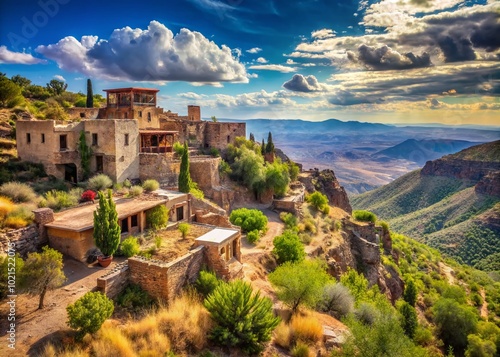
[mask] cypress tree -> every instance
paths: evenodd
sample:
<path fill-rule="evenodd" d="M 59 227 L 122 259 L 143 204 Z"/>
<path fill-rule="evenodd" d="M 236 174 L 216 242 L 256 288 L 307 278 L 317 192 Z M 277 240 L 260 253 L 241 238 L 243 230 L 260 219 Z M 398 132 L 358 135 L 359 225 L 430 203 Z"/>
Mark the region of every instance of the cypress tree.
<path fill-rule="evenodd" d="M 273 143 L 272 136 L 271 132 L 269 132 L 268 136 L 268 140 L 265 152 L 268 153 L 273 153 L 275 148 Z"/>
<path fill-rule="evenodd" d="M 89 177 L 90 171 L 90 159 L 92 155 L 92 149 L 87 145 L 86 141 L 85 132 L 82 130 L 80 134 L 78 145 L 78 150 L 80 155 L 83 174 L 83 179 L 85 180 Z"/>
<path fill-rule="evenodd" d="M 249 138 L 250 141 L 255 142 L 255 138 L 253 133 L 250 133 Z"/>
<path fill-rule="evenodd" d="M 87 82 L 87 92 L 86 107 L 89 108 L 93 108 L 93 91 L 92 86 L 91 79 L 88 79 Z"/>
<path fill-rule="evenodd" d="M 99 200 L 99 205 L 96 211 L 94 211 L 94 226 L 93 237 L 96 245 L 101 251 L 105 257 L 112 256 L 116 251 L 120 243 L 121 230 L 118 221 L 118 217 L 115 204 L 111 195 L 111 190 L 108 190 L 108 195 L 107 199 L 102 191 L 98 192 Z"/>
<path fill-rule="evenodd" d="M 261 150 L 261 154 L 264 155 L 266 150 L 266 146 L 264 140 L 265 139 L 262 139 Z"/>
<path fill-rule="evenodd" d="M 180 171 L 178 181 L 178 188 L 180 192 L 188 193 L 190 191 L 191 185 L 191 180 L 189 170 L 189 159 L 187 142 L 185 142 L 181 160 Z"/>

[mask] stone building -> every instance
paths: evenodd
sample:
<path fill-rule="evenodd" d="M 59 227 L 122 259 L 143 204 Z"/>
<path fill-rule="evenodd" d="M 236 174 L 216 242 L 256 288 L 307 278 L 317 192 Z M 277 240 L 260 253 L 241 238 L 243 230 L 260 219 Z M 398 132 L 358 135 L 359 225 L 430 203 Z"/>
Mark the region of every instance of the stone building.
<path fill-rule="evenodd" d="M 187 141 L 190 147 L 204 149 L 213 148 L 224 149 L 238 137 L 246 135 L 246 123 L 226 123 L 201 121 L 201 111 L 199 106 L 189 105 L 187 116 L 180 116 L 157 106 L 157 89 L 132 87 L 104 90 L 107 94 L 107 106 L 103 108 L 77 108 L 71 108 L 68 113 L 74 122 L 63 122 L 52 120 L 17 120 L 16 133 L 18 155 L 22 160 L 42 163 L 49 175 L 75 183 L 84 178 L 78 148 L 78 141 L 81 131 L 85 133 L 87 145 L 93 150 L 90 165 L 91 174 L 103 173 L 111 177 L 114 181 L 121 182 L 127 179 L 157 178 L 143 174 L 146 172 L 159 174 L 161 183 L 168 186 L 175 186 L 179 163 L 172 153 L 173 144 L 177 141 L 183 143 Z"/>

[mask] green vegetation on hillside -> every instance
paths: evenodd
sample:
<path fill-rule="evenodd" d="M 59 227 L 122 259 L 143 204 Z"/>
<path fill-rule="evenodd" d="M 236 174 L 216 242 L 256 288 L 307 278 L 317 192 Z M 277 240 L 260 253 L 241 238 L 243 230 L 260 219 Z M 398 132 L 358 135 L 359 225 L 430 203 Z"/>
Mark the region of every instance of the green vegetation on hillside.
<path fill-rule="evenodd" d="M 496 141 L 488 143 L 479 145 L 468 148 L 454 154 L 444 156 L 443 159 L 446 160 L 464 160 L 471 161 L 494 162 L 500 162 L 500 141 Z"/>

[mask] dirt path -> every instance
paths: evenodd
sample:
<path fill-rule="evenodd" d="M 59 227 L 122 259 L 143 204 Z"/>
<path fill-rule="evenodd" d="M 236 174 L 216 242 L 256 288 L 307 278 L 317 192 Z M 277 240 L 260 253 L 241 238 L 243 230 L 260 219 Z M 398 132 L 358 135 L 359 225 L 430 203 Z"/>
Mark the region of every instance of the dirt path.
<path fill-rule="evenodd" d="M 66 307 L 88 292 L 96 287 L 96 279 L 110 270 L 119 262 L 123 260 L 116 258 L 108 268 L 102 268 L 98 266 L 90 266 L 66 257 L 64 263 L 64 272 L 68 280 L 61 288 L 48 292 L 44 301 L 46 307 L 42 310 L 38 310 L 38 297 L 32 297 L 25 295 L 18 295 L 16 299 L 16 346 L 15 350 L 8 348 L 5 334 L 7 330 L 7 317 L 8 308 L 7 301 L 3 301 L 0 307 L 1 318 L 0 325 L 0 356 L 20 356 L 35 355 L 36 350 L 41 344 L 59 331 L 68 329 L 67 322 Z"/>
<path fill-rule="evenodd" d="M 447 277 L 448 283 L 452 285 L 456 284 L 456 280 L 454 276 L 453 275 L 454 271 L 452 268 L 445 264 L 441 262 L 439 262 L 439 265 L 441 272 L 442 273 Z"/>
<path fill-rule="evenodd" d="M 488 304 L 486 300 L 486 296 L 485 291 L 484 289 L 481 289 L 479 293 L 480 293 L 481 296 L 483 301 L 482 305 L 480 309 L 480 316 L 486 320 L 487 322 L 488 320 Z"/>

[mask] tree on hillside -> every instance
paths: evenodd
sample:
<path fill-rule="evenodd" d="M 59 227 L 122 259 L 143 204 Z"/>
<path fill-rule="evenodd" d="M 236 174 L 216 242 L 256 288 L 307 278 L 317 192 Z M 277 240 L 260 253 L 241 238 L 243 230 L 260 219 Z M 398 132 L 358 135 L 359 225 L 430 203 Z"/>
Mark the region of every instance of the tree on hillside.
<path fill-rule="evenodd" d="M 91 79 L 87 79 L 87 90 L 86 107 L 89 108 L 93 108 L 93 92 Z"/>
<path fill-rule="evenodd" d="M 13 82 L 23 89 L 24 89 L 31 85 L 31 80 L 28 79 L 28 78 L 18 75 L 14 75 L 16 76 L 11 77 L 11 81 Z"/>
<path fill-rule="evenodd" d="M 182 154 L 181 160 L 180 171 L 178 181 L 178 188 L 180 192 L 189 193 L 191 188 L 191 181 L 189 169 L 189 156 L 187 143 L 188 142 L 184 143 L 184 150 Z"/>
<path fill-rule="evenodd" d="M 253 133 L 250 133 L 249 138 L 250 141 L 255 142 L 255 138 Z"/>
<path fill-rule="evenodd" d="M 98 331 L 106 319 L 108 319 L 112 314 L 114 310 L 114 303 L 107 296 L 99 292 L 88 292 L 74 303 L 67 306 L 68 322 L 67 322 L 69 326 L 77 331 L 77 338 L 79 339 L 83 338 L 86 333 L 94 333 Z"/>
<path fill-rule="evenodd" d="M 44 246 L 42 253 L 29 253 L 28 257 L 25 263 L 22 271 L 23 279 L 23 290 L 32 295 L 39 295 L 39 304 L 38 309 L 42 309 L 44 306 L 44 299 L 47 291 L 52 290 L 62 285 L 66 279 L 63 270 L 63 257 L 61 253 L 54 249 Z"/>
<path fill-rule="evenodd" d="M 218 118 L 217 120 L 216 116 L 211 116 L 212 123 L 213 122 L 218 122 Z"/>
<path fill-rule="evenodd" d="M 274 248 L 272 252 L 277 258 L 278 263 L 291 262 L 297 262 L 303 260 L 305 256 L 304 245 L 300 240 L 296 232 L 290 230 L 286 230 L 280 235 L 275 237 L 273 241 Z"/>
<path fill-rule="evenodd" d="M 96 245 L 105 257 L 112 256 L 116 251 L 120 243 L 121 231 L 118 221 L 118 217 L 115 204 L 112 198 L 111 190 L 108 190 L 107 199 L 102 191 L 98 191 L 99 201 L 99 205 L 97 209 L 94 213 L 93 225 L 94 225 L 93 237 Z"/>
<path fill-rule="evenodd" d="M 272 133 L 270 131 L 268 135 L 268 141 L 265 150 L 266 153 L 274 153 L 275 148 L 274 145 L 272 137 Z"/>
<path fill-rule="evenodd" d="M 328 281 L 330 281 L 330 277 L 327 273 L 324 266 L 318 261 L 305 260 L 298 263 L 287 262 L 280 266 L 268 276 L 269 280 L 276 289 L 278 298 L 291 308 L 295 313 L 300 305 L 305 305 L 309 307 L 315 307 L 322 297 L 323 288 Z"/>
<path fill-rule="evenodd" d="M 261 150 L 261 154 L 264 155 L 266 150 L 266 147 L 264 139 L 262 139 Z"/>
<path fill-rule="evenodd" d="M 0 107 L 6 107 L 10 101 L 14 100 L 17 97 L 21 95 L 21 88 L 15 83 L 6 77 L 4 76 L 0 76 Z"/>
<path fill-rule="evenodd" d="M 403 295 L 404 301 L 405 301 L 409 304 L 414 307 L 416 303 L 417 295 L 417 289 L 415 284 L 413 280 L 409 279 L 405 288 Z"/>
<path fill-rule="evenodd" d="M 52 94 L 56 95 L 60 95 L 66 91 L 68 85 L 64 82 L 56 79 L 54 79 L 47 83 L 47 88 Z"/>

